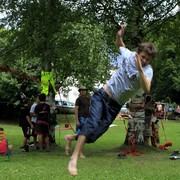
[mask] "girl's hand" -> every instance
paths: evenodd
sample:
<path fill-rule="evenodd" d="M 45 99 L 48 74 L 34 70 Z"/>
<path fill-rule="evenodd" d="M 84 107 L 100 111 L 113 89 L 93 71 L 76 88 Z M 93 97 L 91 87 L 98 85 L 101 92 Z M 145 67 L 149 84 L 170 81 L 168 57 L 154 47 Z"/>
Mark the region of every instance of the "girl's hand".
<path fill-rule="evenodd" d="M 138 54 L 136 54 L 135 59 L 135 63 L 138 70 L 141 70 L 142 68 L 142 66 L 140 58 Z"/>
<path fill-rule="evenodd" d="M 34 129 L 34 125 L 32 123 L 31 125 L 31 129 Z"/>
<path fill-rule="evenodd" d="M 124 25 L 122 25 L 121 28 L 117 33 L 120 37 L 122 37 L 124 33 L 126 26 Z"/>
<path fill-rule="evenodd" d="M 78 120 L 76 123 L 76 126 L 80 126 L 80 122 Z"/>

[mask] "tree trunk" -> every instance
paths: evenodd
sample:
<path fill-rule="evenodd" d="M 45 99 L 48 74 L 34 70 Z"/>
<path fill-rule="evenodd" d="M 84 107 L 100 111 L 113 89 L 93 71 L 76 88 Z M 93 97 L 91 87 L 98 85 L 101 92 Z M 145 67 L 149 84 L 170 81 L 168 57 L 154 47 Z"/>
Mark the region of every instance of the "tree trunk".
<path fill-rule="evenodd" d="M 128 125 L 127 134 L 125 140 L 125 144 L 131 145 L 132 143 L 140 145 L 148 144 L 149 145 L 153 145 L 152 140 L 153 140 L 152 133 L 152 124 L 151 122 L 152 116 L 154 109 L 154 102 L 151 97 L 152 96 L 148 96 L 144 97 L 141 91 L 134 96 L 128 104 L 129 108 L 129 112 Z"/>

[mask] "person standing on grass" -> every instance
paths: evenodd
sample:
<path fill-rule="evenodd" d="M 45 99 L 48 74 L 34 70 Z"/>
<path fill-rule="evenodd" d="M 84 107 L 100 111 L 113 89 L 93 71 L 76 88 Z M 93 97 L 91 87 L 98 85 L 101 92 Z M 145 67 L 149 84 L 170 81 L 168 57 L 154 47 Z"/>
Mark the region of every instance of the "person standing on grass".
<path fill-rule="evenodd" d="M 81 86 L 78 91 L 80 92 L 79 96 L 76 100 L 75 105 L 75 110 L 76 128 L 76 134 L 68 134 L 64 136 L 66 143 L 65 154 L 68 155 L 70 155 L 71 141 L 76 140 L 76 138 L 78 134 L 81 130 L 84 124 L 85 124 L 86 118 L 88 116 L 90 103 L 90 98 L 86 95 L 87 93 L 87 88 L 85 86 Z M 81 151 L 79 155 L 81 158 L 85 158 L 84 154 Z"/>
<path fill-rule="evenodd" d="M 152 146 L 157 147 L 155 148 L 159 147 L 160 143 L 159 132 L 159 121 L 156 115 L 156 114 L 155 110 L 152 115 L 151 122 L 152 131 L 151 142 Z"/>
<path fill-rule="evenodd" d="M 34 126 L 31 121 L 30 116 L 30 103 L 28 99 L 24 99 L 23 102 L 24 100 L 23 104 L 20 109 L 20 120 L 19 125 L 22 129 L 24 137 L 23 143 L 23 147 L 22 145 L 21 149 L 24 153 L 25 151 L 28 152 L 29 150 L 29 141 L 31 132 L 29 131 L 32 129 L 34 129 Z"/>
<path fill-rule="evenodd" d="M 160 119 L 162 118 L 162 106 L 161 102 L 158 102 L 157 107 L 157 118 Z"/>
<path fill-rule="evenodd" d="M 168 120 L 168 114 L 169 104 L 167 103 L 165 103 L 163 113 L 164 111 L 164 120 Z"/>
<path fill-rule="evenodd" d="M 131 145 L 132 141 L 134 144 L 138 144 L 140 145 L 144 144 L 144 139 L 143 134 L 145 127 L 145 112 L 144 108 L 145 100 L 145 95 L 141 88 L 131 99 L 128 103 L 129 110 L 128 117 L 128 127 L 125 142 L 123 143 L 130 145 Z"/>
<path fill-rule="evenodd" d="M 34 102 L 30 109 L 30 111 L 31 121 L 34 126 L 34 128 L 37 120 L 37 117 L 35 113 L 35 108 L 38 103 L 39 105 L 39 96 L 37 93 L 34 97 Z M 35 128 L 32 130 L 32 134 L 34 142 L 34 147 L 36 151 L 38 149 L 37 144 L 37 135 L 35 131 Z"/>
<path fill-rule="evenodd" d="M 87 117 L 89 113 L 90 99 L 87 95 L 87 91 L 88 91 L 86 87 L 85 86 L 81 86 L 78 91 L 80 92 L 79 96 L 76 100 L 75 105 L 75 111 L 76 127 L 76 133 L 77 135 L 80 131 L 85 122 L 86 118 Z"/>
<path fill-rule="evenodd" d="M 143 43 L 139 45 L 137 53 L 133 52 L 126 48 L 122 38 L 125 30 L 125 26 L 122 27 L 117 33 L 116 39 L 115 43 L 121 54 L 120 65 L 118 69 L 105 85 L 97 91 L 94 94 L 91 99 L 91 103 L 88 117 L 86 118 L 86 122 L 79 133 L 76 145 L 74 151 L 68 164 L 68 171 L 71 175 L 76 176 L 77 174 L 77 163 L 79 154 L 82 150 L 85 143 L 92 143 L 94 142 L 107 131 L 110 125 L 113 122 L 120 110 L 122 105 L 130 99 L 141 87 L 146 94 L 150 93 L 151 81 L 153 76 L 153 72 L 152 68 L 149 64 L 151 60 L 155 56 L 156 50 L 152 43 Z"/>
<path fill-rule="evenodd" d="M 40 152 L 44 151 L 43 150 L 43 140 L 45 141 L 46 149 L 47 152 L 50 151 L 49 142 L 49 127 L 50 111 L 50 107 L 46 102 L 46 95 L 42 93 L 39 96 L 40 103 L 36 105 L 35 109 L 35 113 L 37 117 L 36 125 L 35 129 L 38 137 Z"/>

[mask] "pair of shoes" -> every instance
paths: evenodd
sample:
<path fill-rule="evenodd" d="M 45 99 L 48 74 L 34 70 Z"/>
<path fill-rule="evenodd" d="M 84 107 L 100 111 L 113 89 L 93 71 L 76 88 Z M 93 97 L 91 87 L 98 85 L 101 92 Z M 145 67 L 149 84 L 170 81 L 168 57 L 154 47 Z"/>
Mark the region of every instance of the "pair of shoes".
<path fill-rule="evenodd" d="M 170 156 L 171 161 L 172 160 L 176 160 L 180 159 L 180 156 L 174 155 L 175 156 Z"/>
<path fill-rule="evenodd" d="M 127 156 L 124 154 L 118 154 L 117 158 L 120 159 L 127 159 Z"/>
<path fill-rule="evenodd" d="M 22 152 L 26 152 L 25 146 L 24 146 L 20 147 L 20 148 Z"/>
<path fill-rule="evenodd" d="M 21 152 L 29 152 L 29 145 L 26 145 L 19 148 L 23 151 Z"/>
<path fill-rule="evenodd" d="M 38 145 L 35 145 L 34 148 L 34 150 L 39 150 L 40 149 Z"/>
<path fill-rule="evenodd" d="M 179 151 L 175 151 L 170 155 L 173 156 L 178 156 L 176 155 L 180 154 L 180 152 Z"/>
<path fill-rule="evenodd" d="M 70 154 L 70 148 L 66 148 L 65 151 L 65 155 L 69 156 Z"/>
<path fill-rule="evenodd" d="M 34 146 L 34 142 L 29 142 L 29 146 L 32 147 Z"/>
<path fill-rule="evenodd" d="M 35 151 L 36 150 L 39 150 L 39 147 L 38 146 L 34 146 Z"/>
<path fill-rule="evenodd" d="M 26 143 L 25 148 L 26 152 L 29 152 L 29 145 L 27 144 Z"/>
<path fill-rule="evenodd" d="M 50 152 L 50 149 L 46 149 L 46 152 Z"/>

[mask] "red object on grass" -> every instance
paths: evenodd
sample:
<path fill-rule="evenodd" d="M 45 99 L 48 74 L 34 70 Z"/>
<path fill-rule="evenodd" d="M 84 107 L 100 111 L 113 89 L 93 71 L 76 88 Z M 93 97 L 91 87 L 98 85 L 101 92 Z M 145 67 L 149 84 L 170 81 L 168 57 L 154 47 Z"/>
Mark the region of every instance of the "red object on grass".
<path fill-rule="evenodd" d="M 136 149 L 135 145 L 132 139 L 130 139 L 131 145 L 131 150 L 130 151 L 126 151 L 120 154 L 122 154 L 126 155 L 131 154 L 133 156 L 140 156 L 140 154 Z M 143 150 L 141 154 L 144 154 L 144 152 Z"/>
<path fill-rule="evenodd" d="M 167 148 L 165 147 L 172 146 L 172 142 L 167 142 L 163 145 L 159 146 L 160 149 L 167 150 Z"/>

